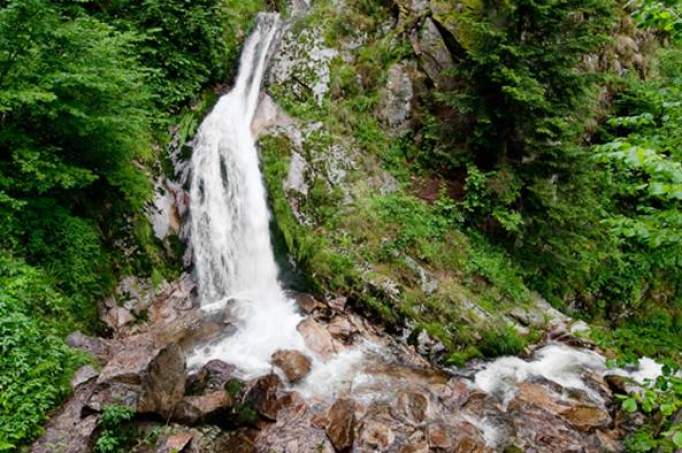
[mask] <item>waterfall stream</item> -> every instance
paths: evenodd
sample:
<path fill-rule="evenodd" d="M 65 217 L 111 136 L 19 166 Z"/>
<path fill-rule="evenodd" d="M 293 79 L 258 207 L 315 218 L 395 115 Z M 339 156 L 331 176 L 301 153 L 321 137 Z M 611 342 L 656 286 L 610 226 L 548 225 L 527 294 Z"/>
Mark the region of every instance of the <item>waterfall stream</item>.
<path fill-rule="evenodd" d="M 293 301 L 287 298 L 280 285 L 269 232 L 270 213 L 267 206 L 265 189 L 259 167 L 258 155 L 250 127 L 259 99 L 259 93 L 268 58 L 280 26 L 279 15 L 263 13 L 259 15 L 253 32 L 244 46 L 237 81 L 232 91 L 222 97 L 201 125 L 197 135 L 191 163 L 192 177 L 190 196 L 191 240 L 202 308 L 206 310 L 229 310 L 237 331 L 219 343 L 197 350 L 190 360 L 190 365 L 203 363 L 213 358 L 219 358 L 237 366 L 249 378 L 270 371 L 270 355 L 278 349 L 305 350 L 305 344 L 296 327 L 302 318 L 297 312 Z"/>

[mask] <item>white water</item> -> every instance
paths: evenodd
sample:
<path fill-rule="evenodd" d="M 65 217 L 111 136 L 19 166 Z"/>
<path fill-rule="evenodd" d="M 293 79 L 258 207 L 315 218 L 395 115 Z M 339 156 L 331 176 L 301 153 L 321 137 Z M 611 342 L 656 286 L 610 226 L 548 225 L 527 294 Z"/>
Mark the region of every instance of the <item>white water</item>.
<path fill-rule="evenodd" d="M 190 194 L 191 238 L 201 303 L 204 310 L 223 310 L 229 305 L 231 316 L 235 318 L 236 333 L 218 343 L 199 350 L 190 358 L 190 366 L 201 364 L 216 357 L 238 367 L 247 379 L 271 371 L 270 357 L 277 349 L 294 349 L 305 351 L 304 341 L 296 328 L 302 318 L 297 312 L 293 301 L 286 297 L 278 281 L 278 271 L 270 241 L 269 226 L 270 216 L 266 201 L 266 193 L 259 168 L 258 155 L 250 127 L 258 103 L 260 88 L 268 57 L 280 25 L 278 14 L 260 14 L 254 31 L 247 41 L 242 54 L 238 78 L 232 91 L 221 98 L 199 128 L 191 161 L 192 181 Z"/>

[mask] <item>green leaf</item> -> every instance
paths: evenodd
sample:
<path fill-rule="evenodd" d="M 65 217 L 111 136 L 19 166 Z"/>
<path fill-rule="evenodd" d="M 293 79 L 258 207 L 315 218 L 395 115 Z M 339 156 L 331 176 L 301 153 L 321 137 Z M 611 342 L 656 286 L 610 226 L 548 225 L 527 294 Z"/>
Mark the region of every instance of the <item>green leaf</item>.
<path fill-rule="evenodd" d="M 675 446 L 679 448 L 682 448 L 682 431 L 677 431 L 673 434 L 672 439 L 672 441 Z"/>
<path fill-rule="evenodd" d="M 637 405 L 637 401 L 633 398 L 626 398 L 622 403 L 622 409 L 627 412 L 629 413 L 633 413 L 637 411 L 638 406 Z"/>

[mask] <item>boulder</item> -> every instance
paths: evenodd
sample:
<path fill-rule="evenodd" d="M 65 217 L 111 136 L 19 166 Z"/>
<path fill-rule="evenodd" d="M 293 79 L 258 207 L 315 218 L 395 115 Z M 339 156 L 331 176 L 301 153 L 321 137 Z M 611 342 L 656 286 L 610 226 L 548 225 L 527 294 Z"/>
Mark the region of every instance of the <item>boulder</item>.
<path fill-rule="evenodd" d="M 270 374 L 252 381 L 248 387 L 244 400 L 248 404 L 262 416 L 271 420 L 276 420 L 280 405 L 278 401 L 278 391 L 281 384 L 280 378 L 275 374 Z"/>
<path fill-rule="evenodd" d="M 173 418 L 181 423 L 192 425 L 211 418 L 233 406 L 233 401 L 230 395 L 224 390 L 213 391 L 204 395 L 194 396 L 186 396 L 175 406 Z"/>
<path fill-rule="evenodd" d="M 296 302 L 298 306 L 304 313 L 309 314 L 313 313 L 317 309 L 322 307 L 322 304 L 313 296 L 309 294 L 303 293 L 297 293 L 292 296 Z"/>
<path fill-rule="evenodd" d="M 299 381 L 308 375 L 311 369 L 311 360 L 299 351 L 291 350 L 281 350 L 274 353 L 271 358 L 273 364 L 281 369 L 288 378 L 290 382 L 294 383 Z"/>
<path fill-rule="evenodd" d="M 452 437 L 445 426 L 441 423 L 435 423 L 427 426 L 427 434 L 429 446 L 433 449 L 440 449 L 450 451 L 453 446 L 453 441 Z"/>
<path fill-rule="evenodd" d="M 411 391 L 401 392 L 397 400 L 396 411 L 398 416 L 409 423 L 415 425 L 420 424 L 426 420 L 429 414 L 429 409 L 430 405 L 428 396 L 423 393 Z"/>
<path fill-rule="evenodd" d="M 194 435 L 192 432 L 180 432 L 169 435 L 162 444 L 157 448 L 156 453 L 181 453 L 191 442 Z"/>
<path fill-rule="evenodd" d="M 348 450 L 352 447 L 355 433 L 355 404 L 353 400 L 345 398 L 339 398 L 330 408 L 327 415 L 327 423 L 325 429 L 327 436 L 336 450 L 340 452 Z"/>
<path fill-rule="evenodd" d="M 311 351 L 324 360 L 329 360 L 337 352 L 332 335 L 317 322 L 311 318 L 307 318 L 300 323 L 297 328 L 303 337 L 305 343 Z"/>
<path fill-rule="evenodd" d="M 444 41 L 444 40 L 434 20 L 427 16 L 424 20 L 417 34 L 411 37 L 412 45 L 415 52 L 418 56 L 420 65 L 423 70 L 436 87 L 438 89 L 448 89 L 452 87 L 452 77 L 448 74 L 455 66 L 454 60 Z"/>
<path fill-rule="evenodd" d="M 352 335 L 356 332 L 356 330 L 350 321 L 346 317 L 342 316 L 335 316 L 329 323 L 327 326 L 327 330 L 328 330 L 332 337 L 340 341 L 347 342 L 351 339 Z"/>
<path fill-rule="evenodd" d="M 197 395 L 219 390 L 223 390 L 227 382 L 234 377 L 236 367 L 232 365 L 216 359 L 208 362 L 196 373 L 189 376 L 187 380 L 186 389 L 186 393 L 193 395 Z"/>
<path fill-rule="evenodd" d="M 178 345 L 174 343 L 159 347 L 155 343 L 151 337 L 146 336 L 128 341 L 125 347 L 112 358 L 101 372 L 97 382 L 100 386 L 100 392 L 104 398 L 94 399 L 99 404 L 107 404 L 109 398 L 116 395 L 107 395 L 108 391 L 125 389 L 128 399 L 132 400 L 130 393 L 138 394 L 136 410 L 141 413 L 157 413 L 167 418 L 172 414 L 174 406 L 183 398 L 185 387 L 185 359 L 184 354 Z"/>
<path fill-rule="evenodd" d="M 395 442 L 395 435 L 392 429 L 387 425 L 381 422 L 374 420 L 370 420 L 363 423 L 361 430 L 360 437 L 362 444 L 381 451 L 386 451 Z"/>

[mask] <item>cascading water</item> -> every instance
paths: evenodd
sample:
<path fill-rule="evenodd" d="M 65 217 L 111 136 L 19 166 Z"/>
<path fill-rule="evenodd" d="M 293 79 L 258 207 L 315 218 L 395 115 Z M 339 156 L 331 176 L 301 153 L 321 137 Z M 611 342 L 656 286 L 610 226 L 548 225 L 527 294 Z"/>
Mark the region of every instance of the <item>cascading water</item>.
<path fill-rule="evenodd" d="M 271 244 L 269 230 L 270 217 L 256 149 L 250 127 L 259 99 L 259 93 L 268 58 L 280 26 L 279 15 L 259 14 L 255 30 L 247 41 L 242 54 L 237 81 L 232 91 L 220 99 L 198 130 L 191 164 L 192 180 L 190 195 L 191 240 L 202 308 L 209 311 L 223 309 L 228 305 L 238 331 L 217 344 L 200 349 L 190 359 L 190 365 L 203 363 L 213 358 L 219 358 L 238 367 L 247 378 L 269 372 L 271 354 L 278 349 L 305 350 L 305 343 L 296 328 L 302 318 L 296 311 L 294 302 L 287 298 L 278 281 L 278 271 Z"/>

